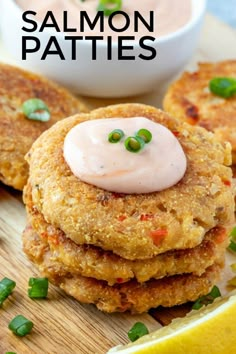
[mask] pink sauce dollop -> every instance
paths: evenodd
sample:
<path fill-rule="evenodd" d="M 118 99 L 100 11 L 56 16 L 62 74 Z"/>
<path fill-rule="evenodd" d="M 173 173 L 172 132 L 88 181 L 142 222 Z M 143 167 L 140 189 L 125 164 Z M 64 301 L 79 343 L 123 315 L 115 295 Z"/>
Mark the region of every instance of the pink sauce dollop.
<path fill-rule="evenodd" d="M 179 182 L 185 174 L 187 163 L 185 154 L 178 140 L 169 129 L 146 118 L 142 117 L 134 117 L 130 118 L 118 118 L 100 119 L 83 122 L 70 130 L 66 136 L 64 143 L 64 157 L 72 172 L 76 176 L 81 180 L 85 182 L 106 190 L 120 193 L 135 194 L 147 193 L 159 191 L 169 188 Z M 149 130 L 152 134 L 152 139 L 142 150 L 137 153 L 130 152 L 125 148 L 124 141 L 126 137 L 135 135 L 138 130 L 143 128 Z M 119 129 L 123 130 L 125 137 L 117 143 L 110 143 L 108 140 L 108 134 L 115 129 Z"/>

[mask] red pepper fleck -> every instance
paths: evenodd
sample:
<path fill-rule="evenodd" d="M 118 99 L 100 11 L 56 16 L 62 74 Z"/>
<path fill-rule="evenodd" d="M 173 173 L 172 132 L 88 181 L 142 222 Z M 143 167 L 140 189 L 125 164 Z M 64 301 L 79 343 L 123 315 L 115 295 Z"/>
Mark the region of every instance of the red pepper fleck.
<path fill-rule="evenodd" d="M 222 243 L 226 240 L 227 236 L 227 233 L 225 228 L 218 226 L 220 227 L 216 227 L 215 230 L 216 231 L 215 242 L 218 244 Z"/>
<path fill-rule="evenodd" d="M 181 104 L 183 107 L 189 123 L 193 125 L 195 125 L 199 120 L 199 116 L 198 107 L 196 106 L 190 101 L 187 98 L 183 97 L 182 96 L 181 103 Z"/>
<path fill-rule="evenodd" d="M 122 222 L 123 221 L 127 218 L 125 215 L 120 215 L 118 218 L 118 220 Z"/>
<path fill-rule="evenodd" d="M 186 112 L 187 116 L 196 121 L 199 119 L 198 111 L 198 107 L 194 105 L 190 105 L 190 106 L 186 108 Z"/>
<path fill-rule="evenodd" d="M 154 215 L 152 214 L 141 214 L 140 216 L 140 220 L 143 221 L 147 221 L 154 218 Z"/>
<path fill-rule="evenodd" d="M 40 237 L 44 239 L 44 238 L 48 238 L 46 237 L 48 236 L 46 232 L 41 232 Z"/>
<path fill-rule="evenodd" d="M 168 233 L 169 232 L 165 229 L 156 229 L 158 230 L 154 230 L 150 231 L 150 235 L 153 240 L 153 243 L 158 246 L 163 240 L 167 235 Z"/>
<path fill-rule="evenodd" d="M 124 281 L 124 279 L 122 278 L 117 278 L 116 281 L 118 283 L 123 283 Z"/>
<path fill-rule="evenodd" d="M 172 131 L 173 135 L 176 137 L 178 137 L 180 134 L 180 132 L 176 131 Z"/>
<path fill-rule="evenodd" d="M 223 183 L 227 186 L 231 186 L 231 181 L 229 180 L 223 180 Z"/>

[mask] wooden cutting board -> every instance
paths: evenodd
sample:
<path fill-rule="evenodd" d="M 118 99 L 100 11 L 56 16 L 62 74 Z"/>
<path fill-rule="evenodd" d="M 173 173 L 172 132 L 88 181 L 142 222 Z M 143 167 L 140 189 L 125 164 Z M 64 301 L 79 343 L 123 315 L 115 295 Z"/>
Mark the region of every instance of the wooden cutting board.
<path fill-rule="evenodd" d="M 27 294 L 28 282 L 29 277 L 38 275 L 37 271 L 26 258 L 22 251 L 21 240 L 21 234 L 25 224 L 25 212 L 20 193 L 15 191 L 0 184 L 0 279 L 7 277 L 15 280 L 17 285 L 13 293 L 0 309 L 0 354 L 11 351 L 21 354 L 91 354 L 103 354 L 112 346 L 128 342 L 127 332 L 135 322 L 142 321 L 152 331 L 168 323 L 175 317 L 184 316 L 190 307 L 186 305 L 174 308 L 153 310 L 150 314 L 137 315 L 117 314 L 108 315 L 99 311 L 93 306 L 80 304 L 50 284 L 48 299 L 35 301 L 28 298 Z M 215 61 L 225 59 L 236 58 L 236 32 L 210 15 L 207 15 L 199 45 L 193 58 L 187 67 L 189 69 L 195 68 L 198 61 Z M 160 108 L 162 98 L 166 88 L 163 86 L 155 92 L 145 96 L 120 100 L 106 100 L 86 99 L 92 107 L 102 106 L 113 103 L 126 102 L 138 102 L 151 104 Z M 34 328 L 31 334 L 23 338 L 16 337 L 7 328 L 9 321 L 18 314 L 22 314 L 34 322 Z M 232 275 L 229 265 L 236 261 L 236 256 L 228 253 L 226 266 L 221 281 L 219 285 L 223 293 L 229 291 L 226 285 L 228 280 Z M 8 57 L 0 42 L 0 60 L 13 63 L 12 59 Z"/>

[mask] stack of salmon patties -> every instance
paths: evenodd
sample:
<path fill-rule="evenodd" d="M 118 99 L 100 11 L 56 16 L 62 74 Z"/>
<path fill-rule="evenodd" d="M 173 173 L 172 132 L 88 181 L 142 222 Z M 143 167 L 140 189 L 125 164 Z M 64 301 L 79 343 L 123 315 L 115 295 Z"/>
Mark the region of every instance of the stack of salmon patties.
<path fill-rule="evenodd" d="M 57 123 L 37 139 L 27 156 L 30 172 L 28 182 L 24 190 L 24 200 L 27 210 L 28 224 L 23 234 L 23 245 L 25 253 L 37 266 L 42 276 L 48 277 L 50 281 L 81 302 L 94 304 L 101 310 L 108 312 L 123 312 L 127 310 L 133 313 L 141 313 L 160 305 L 168 307 L 194 300 L 209 292 L 219 279 L 224 262 L 226 248 L 228 244 L 227 232 L 233 221 L 234 215 L 234 199 L 232 185 L 232 172 L 228 166 L 231 162 L 231 149 L 229 143 L 220 143 L 214 135 L 203 128 L 194 126 L 176 120 L 160 110 L 149 106 L 138 104 L 123 104 L 97 109 L 87 114 L 78 114 Z M 78 124 L 87 120 L 116 118 L 145 117 L 165 126 L 175 135 L 182 147 L 187 159 L 187 169 L 183 178 L 174 186 L 158 192 L 139 194 L 122 194 L 105 190 L 84 182 L 74 175 L 65 161 L 63 153 L 64 140 L 68 132 Z"/>

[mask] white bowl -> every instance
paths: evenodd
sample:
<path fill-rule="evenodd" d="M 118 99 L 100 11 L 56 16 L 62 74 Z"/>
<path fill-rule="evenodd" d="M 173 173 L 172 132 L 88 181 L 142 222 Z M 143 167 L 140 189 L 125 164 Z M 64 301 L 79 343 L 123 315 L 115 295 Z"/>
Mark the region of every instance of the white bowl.
<path fill-rule="evenodd" d="M 121 61 L 117 60 L 117 44 L 113 43 L 113 60 L 109 61 L 106 57 L 106 42 L 99 42 L 97 49 L 97 60 L 91 60 L 91 45 L 90 41 L 86 41 L 80 42 L 80 50 L 77 56 L 77 60 L 73 60 L 69 57 L 71 52 L 71 43 L 64 40 L 64 34 L 53 32 L 50 29 L 46 31 L 29 33 L 23 32 L 21 29 L 25 24 L 22 19 L 22 10 L 16 5 L 14 0 L 0 1 L 0 22 L 2 39 L 5 46 L 14 59 L 17 64 L 33 71 L 41 73 L 80 94 L 97 97 L 122 97 L 146 93 L 154 89 L 164 81 L 169 79 L 181 70 L 192 55 L 197 43 L 204 15 L 206 4 L 206 0 L 192 0 L 193 8 L 193 14 L 191 20 L 183 27 L 175 32 L 157 39 L 153 43 L 157 51 L 157 55 L 155 59 L 149 60 L 136 59 L 131 61 L 127 60 Z M 38 36 L 41 42 L 41 50 L 36 53 L 29 55 L 26 61 L 22 60 L 22 47 L 21 49 L 22 37 L 26 35 Z M 57 56 L 48 56 L 45 61 L 41 60 L 42 52 L 48 42 L 51 35 L 55 35 L 63 52 L 69 55 L 64 62 Z M 133 53 L 137 58 L 140 53 L 139 45 L 135 43 Z"/>

